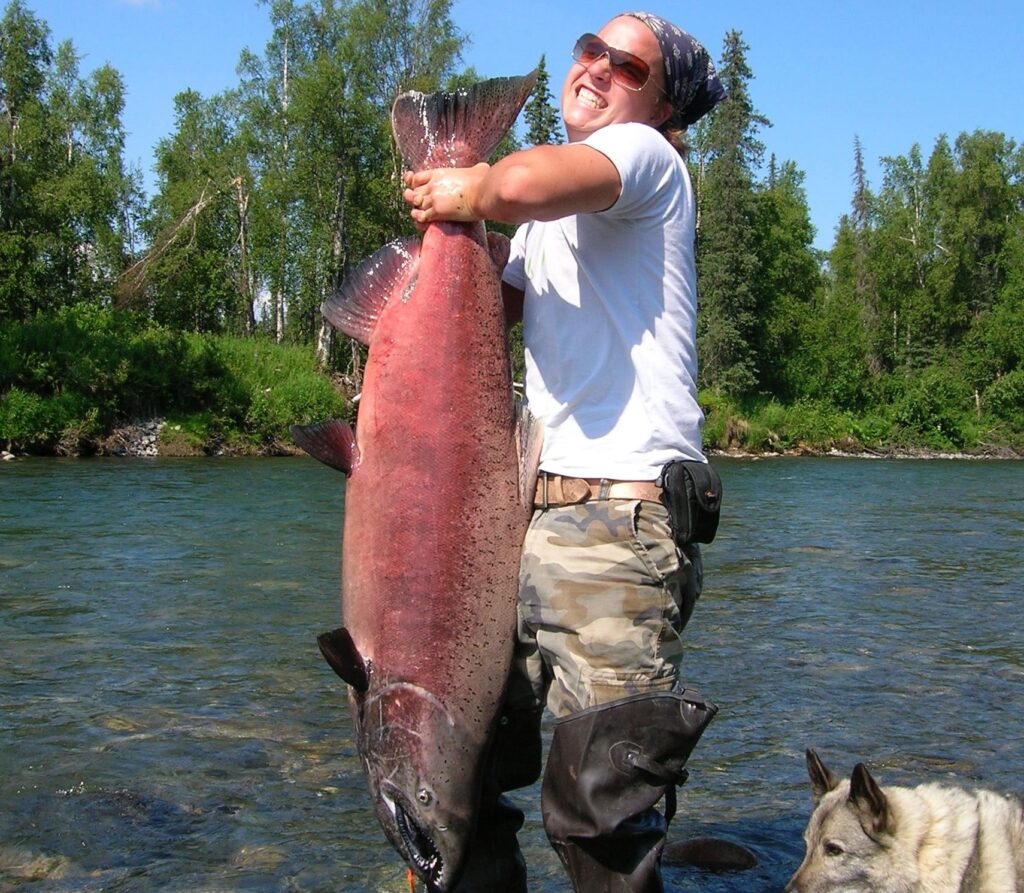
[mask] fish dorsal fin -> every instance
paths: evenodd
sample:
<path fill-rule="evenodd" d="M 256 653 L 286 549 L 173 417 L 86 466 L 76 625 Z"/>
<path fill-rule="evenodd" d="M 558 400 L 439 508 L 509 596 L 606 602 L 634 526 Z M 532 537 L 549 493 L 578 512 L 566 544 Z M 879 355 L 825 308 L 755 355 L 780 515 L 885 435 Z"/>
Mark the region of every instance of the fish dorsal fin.
<path fill-rule="evenodd" d="M 319 461 L 348 475 L 359 463 L 359 452 L 354 432 L 348 423 L 338 419 L 334 419 L 306 426 L 292 425 L 289 429 L 296 444 L 308 454 Z"/>
<path fill-rule="evenodd" d="M 410 91 L 397 96 L 392 108 L 392 130 L 407 168 L 416 171 L 430 168 L 471 166 L 488 158 L 511 127 L 532 90 L 538 74 L 536 70 L 525 76 L 491 79 L 451 92 L 425 93 Z"/>
<path fill-rule="evenodd" d="M 332 631 L 318 635 L 317 640 L 320 651 L 335 673 L 351 686 L 360 694 L 365 694 L 369 687 L 369 674 L 367 664 L 359 653 L 349 631 L 343 626 Z"/>
<path fill-rule="evenodd" d="M 540 455 L 543 442 L 543 423 L 532 415 L 527 407 L 517 399 L 516 403 L 517 415 L 517 449 L 519 461 L 519 484 L 521 505 L 528 511 L 532 511 L 537 483 Z"/>
<path fill-rule="evenodd" d="M 414 281 L 419 258 L 420 242 L 419 237 L 409 237 L 388 243 L 360 264 L 335 293 L 321 304 L 322 313 L 332 326 L 364 344 L 369 344 L 377 322 L 386 305 L 397 295 L 405 294 Z"/>

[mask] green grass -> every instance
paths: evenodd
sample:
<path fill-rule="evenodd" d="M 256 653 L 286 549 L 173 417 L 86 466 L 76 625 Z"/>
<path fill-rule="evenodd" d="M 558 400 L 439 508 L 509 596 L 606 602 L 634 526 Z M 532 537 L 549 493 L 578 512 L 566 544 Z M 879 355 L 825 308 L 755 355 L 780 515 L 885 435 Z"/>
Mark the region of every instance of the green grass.
<path fill-rule="evenodd" d="M 169 419 L 160 439 L 167 452 L 183 455 L 217 452 L 272 453 L 291 451 L 287 426 L 349 413 L 347 401 L 317 368 L 312 352 L 305 348 L 278 344 L 267 339 L 189 335 L 149 325 L 128 313 L 82 305 L 0 329 L 0 442 L 18 451 L 46 454 L 80 454 L 102 451 L 104 441 L 117 426 L 131 419 L 161 417 Z"/>

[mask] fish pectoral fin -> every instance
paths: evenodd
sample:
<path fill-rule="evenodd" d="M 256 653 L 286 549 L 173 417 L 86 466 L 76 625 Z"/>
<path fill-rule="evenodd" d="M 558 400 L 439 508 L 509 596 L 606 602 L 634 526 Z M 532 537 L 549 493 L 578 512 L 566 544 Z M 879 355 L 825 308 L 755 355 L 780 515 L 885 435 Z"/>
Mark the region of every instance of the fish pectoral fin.
<path fill-rule="evenodd" d="M 320 651 L 334 672 L 359 693 L 363 694 L 369 689 L 369 675 L 366 662 L 360 654 L 348 630 L 344 626 L 318 636 L 317 640 Z"/>
<path fill-rule="evenodd" d="M 499 276 L 499 277 L 507 264 L 510 255 L 511 247 L 510 241 L 508 237 L 501 233 L 495 232 L 488 232 L 486 235 L 489 254 Z"/>
<path fill-rule="evenodd" d="M 349 424 L 338 418 L 306 426 L 292 425 L 289 429 L 295 443 L 308 454 L 324 464 L 343 472 L 347 475 L 351 474 L 354 467 L 359 463 L 359 453 L 354 432 Z"/>
<path fill-rule="evenodd" d="M 379 319 L 390 300 L 406 298 L 415 282 L 421 240 L 417 237 L 408 237 L 390 242 L 361 263 L 345 280 L 339 289 L 323 302 L 321 309 L 324 316 L 333 327 L 364 344 L 369 345 Z"/>

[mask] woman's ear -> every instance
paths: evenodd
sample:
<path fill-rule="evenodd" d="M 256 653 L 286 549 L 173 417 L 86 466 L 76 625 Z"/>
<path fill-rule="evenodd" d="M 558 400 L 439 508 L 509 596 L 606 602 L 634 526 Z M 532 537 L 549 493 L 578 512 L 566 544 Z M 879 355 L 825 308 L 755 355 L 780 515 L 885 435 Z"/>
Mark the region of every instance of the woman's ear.
<path fill-rule="evenodd" d="M 661 99 L 657 102 L 649 120 L 652 127 L 658 128 L 668 120 L 672 113 L 672 106 L 667 100 Z"/>

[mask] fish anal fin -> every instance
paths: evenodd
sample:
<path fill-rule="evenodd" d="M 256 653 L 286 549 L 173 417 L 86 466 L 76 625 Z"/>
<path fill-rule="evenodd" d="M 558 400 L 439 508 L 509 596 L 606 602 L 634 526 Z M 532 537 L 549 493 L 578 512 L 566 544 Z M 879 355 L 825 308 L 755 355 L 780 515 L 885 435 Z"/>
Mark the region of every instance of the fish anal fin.
<path fill-rule="evenodd" d="M 452 92 L 423 93 L 416 91 L 401 93 L 392 106 L 392 128 L 406 167 L 415 171 L 431 168 L 471 166 L 489 158 L 515 120 L 532 91 L 537 75 L 536 69 L 527 76 L 489 79 Z"/>
<path fill-rule="evenodd" d="M 517 415 L 516 426 L 517 450 L 519 461 L 519 484 L 521 504 L 528 512 L 532 512 L 539 470 L 539 463 L 543 439 L 543 423 L 534 417 L 526 406 L 517 399 L 516 404 Z"/>
<path fill-rule="evenodd" d="M 408 237 L 388 243 L 364 261 L 348 276 L 339 289 L 323 302 L 321 309 L 324 316 L 334 328 L 364 344 L 369 344 L 380 315 L 393 297 L 405 294 L 414 280 L 419 258 L 420 242 L 419 237 Z"/>
<path fill-rule="evenodd" d="M 360 654 L 348 630 L 344 626 L 317 636 L 318 646 L 325 659 L 335 673 L 360 694 L 365 694 L 369 687 L 369 675 L 366 663 Z"/>
<path fill-rule="evenodd" d="M 359 462 L 359 452 L 354 432 L 348 423 L 338 418 L 305 426 L 293 425 L 289 429 L 295 443 L 308 454 L 322 463 L 350 475 Z"/>

